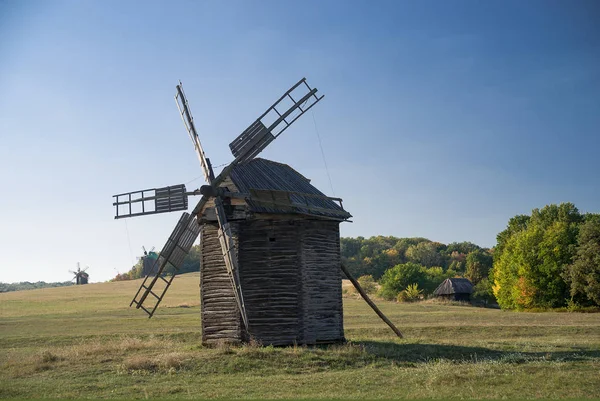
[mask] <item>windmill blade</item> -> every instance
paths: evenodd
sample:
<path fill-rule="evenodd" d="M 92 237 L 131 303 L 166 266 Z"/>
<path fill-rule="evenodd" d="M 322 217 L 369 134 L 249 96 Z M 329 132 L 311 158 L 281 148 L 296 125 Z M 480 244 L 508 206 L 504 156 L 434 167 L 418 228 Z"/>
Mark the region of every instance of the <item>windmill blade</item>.
<path fill-rule="evenodd" d="M 155 246 L 152 246 L 152 247 L 149 252 L 153 252 L 155 248 Z"/>
<path fill-rule="evenodd" d="M 188 193 L 184 184 L 156 188 L 136 191 L 114 195 L 115 201 L 112 206 L 115 206 L 115 219 L 132 217 L 153 214 L 187 210 L 188 206 L 188 195 L 195 192 Z"/>
<path fill-rule="evenodd" d="M 82 272 L 85 272 L 88 268 L 89 270 L 89 266 L 86 266 L 85 269 L 82 270 Z"/>
<path fill-rule="evenodd" d="M 285 93 L 265 112 L 229 145 L 231 151 L 237 162 L 243 162 L 251 159 L 255 157 L 271 142 L 287 129 L 290 125 L 322 99 L 325 96 L 317 97 L 316 94 L 318 90 L 309 86 L 304 77 Z"/>
<path fill-rule="evenodd" d="M 227 270 L 234 292 L 235 299 L 241 314 L 244 325 L 248 330 L 248 322 L 239 276 L 239 271 L 237 261 L 237 256 L 230 226 L 227 221 L 221 198 L 216 196 L 215 201 L 215 207 L 218 223 L 219 225 L 218 236 Z"/>
<path fill-rule="evenodd" d="M 143 246 L 142 247 L 144 254 L 145 256 L 147 253 L 146 248 Z"/>
<path fill-rule="evenodd" d="M 185 212 L 181 217 L 174 230 L 160 253 L 160 257 L 156 261 L 151 273 L 147 275 L 139 288 L 130 305 L 136 304 L 136 308 L 142 308 L 151 318 L 158 307 L 179 269 L 183 265 L 184 259 L 200 232 L 200 226 L 196 218 Z M 168 279 L 162 276 L 164 269 L 170 264 L 176 269 L 172 276 Z M 154 288 L 158 283 L 163 284 L 162 290 Z"/>
<path fill-rule="evenodd" d="M 183 90 L 181 80 L 180 83 L 176 86 L 177 92 L 175 96 L 176 103 L 181 117 L 187 132 L 194 145 L 194 147 L 200 162 L 206 182 L 210 184 L 214 177 L 210 160 L 206 157 L 197 133 L 194 122 L 193 116 L 192 116 L 188 101 Z"/>
<path fill-rule="evenodd" d="M 272 106 L 261 116 L 245 131 L 229 145 L 235 158 L 232 162 L 221 171 L 219 175 L 210 182 L 210 187 L 216 188 L 224 181 L 238 163 L 249 160 L 257 155 L 272 141 L 286 129 L 295 121 L 325 96 L 316 97 L 317 89 L 313 89 L 306 83 L 306 79 L 303 78 L 291 88 Z M 197 215 L 207 203 L 211 196 L 204 194 L 193 210 L 191 215 Z M 291 96 L 295 89 L 299 88 L 303 83 L 308 92 L 297 101 Z M 281 114 L 277 108 L 287 96 L 294 104 Z M 262 120 L 272 112 L 276 113 L 279 117 L 267 128 Z M 291 115 L 293 115 L 292 119 L 288 122 L 287 118 Z M 293 114 L 294 112 L 299 110 L 299 113 Z M 275 134 L 271 133 L 274 129 Z"/>

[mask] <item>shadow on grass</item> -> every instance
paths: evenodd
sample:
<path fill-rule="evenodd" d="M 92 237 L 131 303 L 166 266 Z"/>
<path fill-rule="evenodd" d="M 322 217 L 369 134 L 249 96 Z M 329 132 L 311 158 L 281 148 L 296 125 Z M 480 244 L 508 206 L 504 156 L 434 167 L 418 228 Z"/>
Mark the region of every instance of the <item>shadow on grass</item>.
<path fill-rule="evenodd" d="M 577 351 L 531 352 L 500 351 L 481 347 L 477 347 L 435 344 L 401 344 L 390 342 L 366 341 L 351 342 L 364 348 L 365 352 L 378 358 L 382 358 L 399 363 L 419 363 L 440 360 L 445 360 L 453 362 L 471 362 L 475 363 L 487 361 L 492 362 L 521 363 L 535 361 L 578 361 L 596 359 L 600 359 L 600 350 L 581 349 Z"/>

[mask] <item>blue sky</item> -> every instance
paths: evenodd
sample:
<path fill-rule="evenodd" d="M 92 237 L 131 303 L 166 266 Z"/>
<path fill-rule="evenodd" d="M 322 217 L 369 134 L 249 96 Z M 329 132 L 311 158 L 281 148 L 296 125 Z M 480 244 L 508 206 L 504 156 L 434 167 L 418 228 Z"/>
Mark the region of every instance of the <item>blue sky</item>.
<path fill-rule="evenodd" d="M 0 245 L 3 257 L 0 281 L 65 281 L 78 261 L 90 267 L 91 281 L 102 281 L 130 268 L 143 245 L 161 247 L 180 215 L 176 213 L 114 221 L 111 195 L 126 191 L 188 182 L 189 189 L 203 184 L 199 165 L 172 99 L 178 79 L 183 81 L 203 144 L 214 166 L 233 160 L 227 145 L 301 76 L 325 95 L 325 99 L 265 150 L 261 156 L 290 164 L 326 193 L 342 197 L 355 222 L 342 224 L 342 236 L 374 235 L 421 236 L 442 242 L 469 241 L 491 247 L 510 217 L 550 203 L 572 201 L 583 211 L 600 212 L 599 188 L 600 150 L 600 8 L 596 1 L 390 1 L 256 1 L 128 1 L 0 1 Z M 316 133 L 320 134 L 333 188 L 329 184 Z"/>

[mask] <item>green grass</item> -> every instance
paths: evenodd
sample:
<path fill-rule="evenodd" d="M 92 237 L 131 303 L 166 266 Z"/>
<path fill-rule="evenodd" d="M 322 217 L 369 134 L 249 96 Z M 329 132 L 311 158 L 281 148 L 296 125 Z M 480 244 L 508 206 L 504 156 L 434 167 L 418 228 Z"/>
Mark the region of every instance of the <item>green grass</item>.
<path fill-rule="evenodd" d="M 198 274 L 188 274 L 176 278 L 159 313 L 149 321 L 142 312 L 127 307 L 140 281 L 45 289 L 0 294 L 0 398 L 20 397 L 103 398 L 201 398 L 206 397 L 277 398 L 547 398 L 600 397 L 600 314 L 582 313 L 519 313 L 488 309 L 427 303 L 401 304 L 379 301 L 380 308 L 405 332 L 405 340 L 398 340 L 362 300 L 351 298 L 344 299 L 347 344 L 323 347 L 258 347 L 254 346 L 205 348 L 201 347 Z"/>

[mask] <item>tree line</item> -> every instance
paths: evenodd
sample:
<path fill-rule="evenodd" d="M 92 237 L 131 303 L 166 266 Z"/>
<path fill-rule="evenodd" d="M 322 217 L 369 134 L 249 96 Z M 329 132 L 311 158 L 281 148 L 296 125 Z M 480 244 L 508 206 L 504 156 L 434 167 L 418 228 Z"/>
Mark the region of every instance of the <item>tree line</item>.
<path fill-rule="evenodd" d="M 478 297 L 488 301 L 493 299 L 492 291 L 488 278 L 493 262 L 493 251 L 470 242 L 457 242 L 446 244 L 419 237 L 413 238 L 399 238 L 392 236 L 377 236 L 369 238 L 360 237 L 354 238 L 341 238 L 341 259 L 353 276 L 360 277 L 360 282 L 378 281 L 381 286 L 378 294 L 386 299 L 402 299 L 409 287 L 419 295 L 429 296 L 445 279 L 453 277 L 466 277 L 475 284 Z"/>
<path fill-rule="evenodd" d="M 43 281 L 33 282 L 29 282 L 25 282 L 11 283 L 0 283 L 0 293 L 7 292 L 16 291 L 37 289 L 44 288 L 48 288 L 68 286 L 74 285 L 73 281 L 59 282 L 52 282 L 48 283 Z"/>
<path fill-rule="evenodd" d="M 600 306 L 600 214 L 583 214 L 570 202 L 532 210 L 531 215 L 517 215 L 509 220 L 506 229 L 497 235 L 497 245 L 489 249 L 470 242 L 456 242 L 445 244 L 420 237 L 402 238 L 387 236 L 344 238 L 340 240 L 341 259 L 351 274 L 373 289 L 376 281 L 380 286 L 379 295 L 387 299 L 404 298 L 408 292 L 425 296 L 432 294 L 436 287 L 448 277 L 467 277 L 475 286 L 474 296 L 487 302 L 496 301 L 503 309 L 517 309 Z M 186 257 L 180 273 L 198 271 L 200 267 L 200 247 L 196 244 Z M 117 276 L 114 280 L 141 278 L 142 266 L 141 261 L 128 272 Z M 169 265 L 165 273 L 172 274 L 175 270 Z"/>
<path fill-rule="evenodd" d="M 497 245 L 490 250 L 467 242 L 446 245 L 420 238 L 371 237 L 341 238 L 342 259 L 353 275 L 363 276 L 363 281 L 368 282 L 371 275 L 381 286 L 378 294 L 386 298 L 409 298 L 419 294 L 431 294 L 444 279 L 450 277 L 466 277 L 475 284 L 475 297 L 489 301 L 496 300 L 501 308 L 515 310 L 561 308 L 575 309 L 600 306 L 600 214 L 582 213 L 572 203 L 552 204 L 539 209 L 533 209 L 530 215 L 517 215 L 509 220 L 506 229 L 497 235 Z"/>

